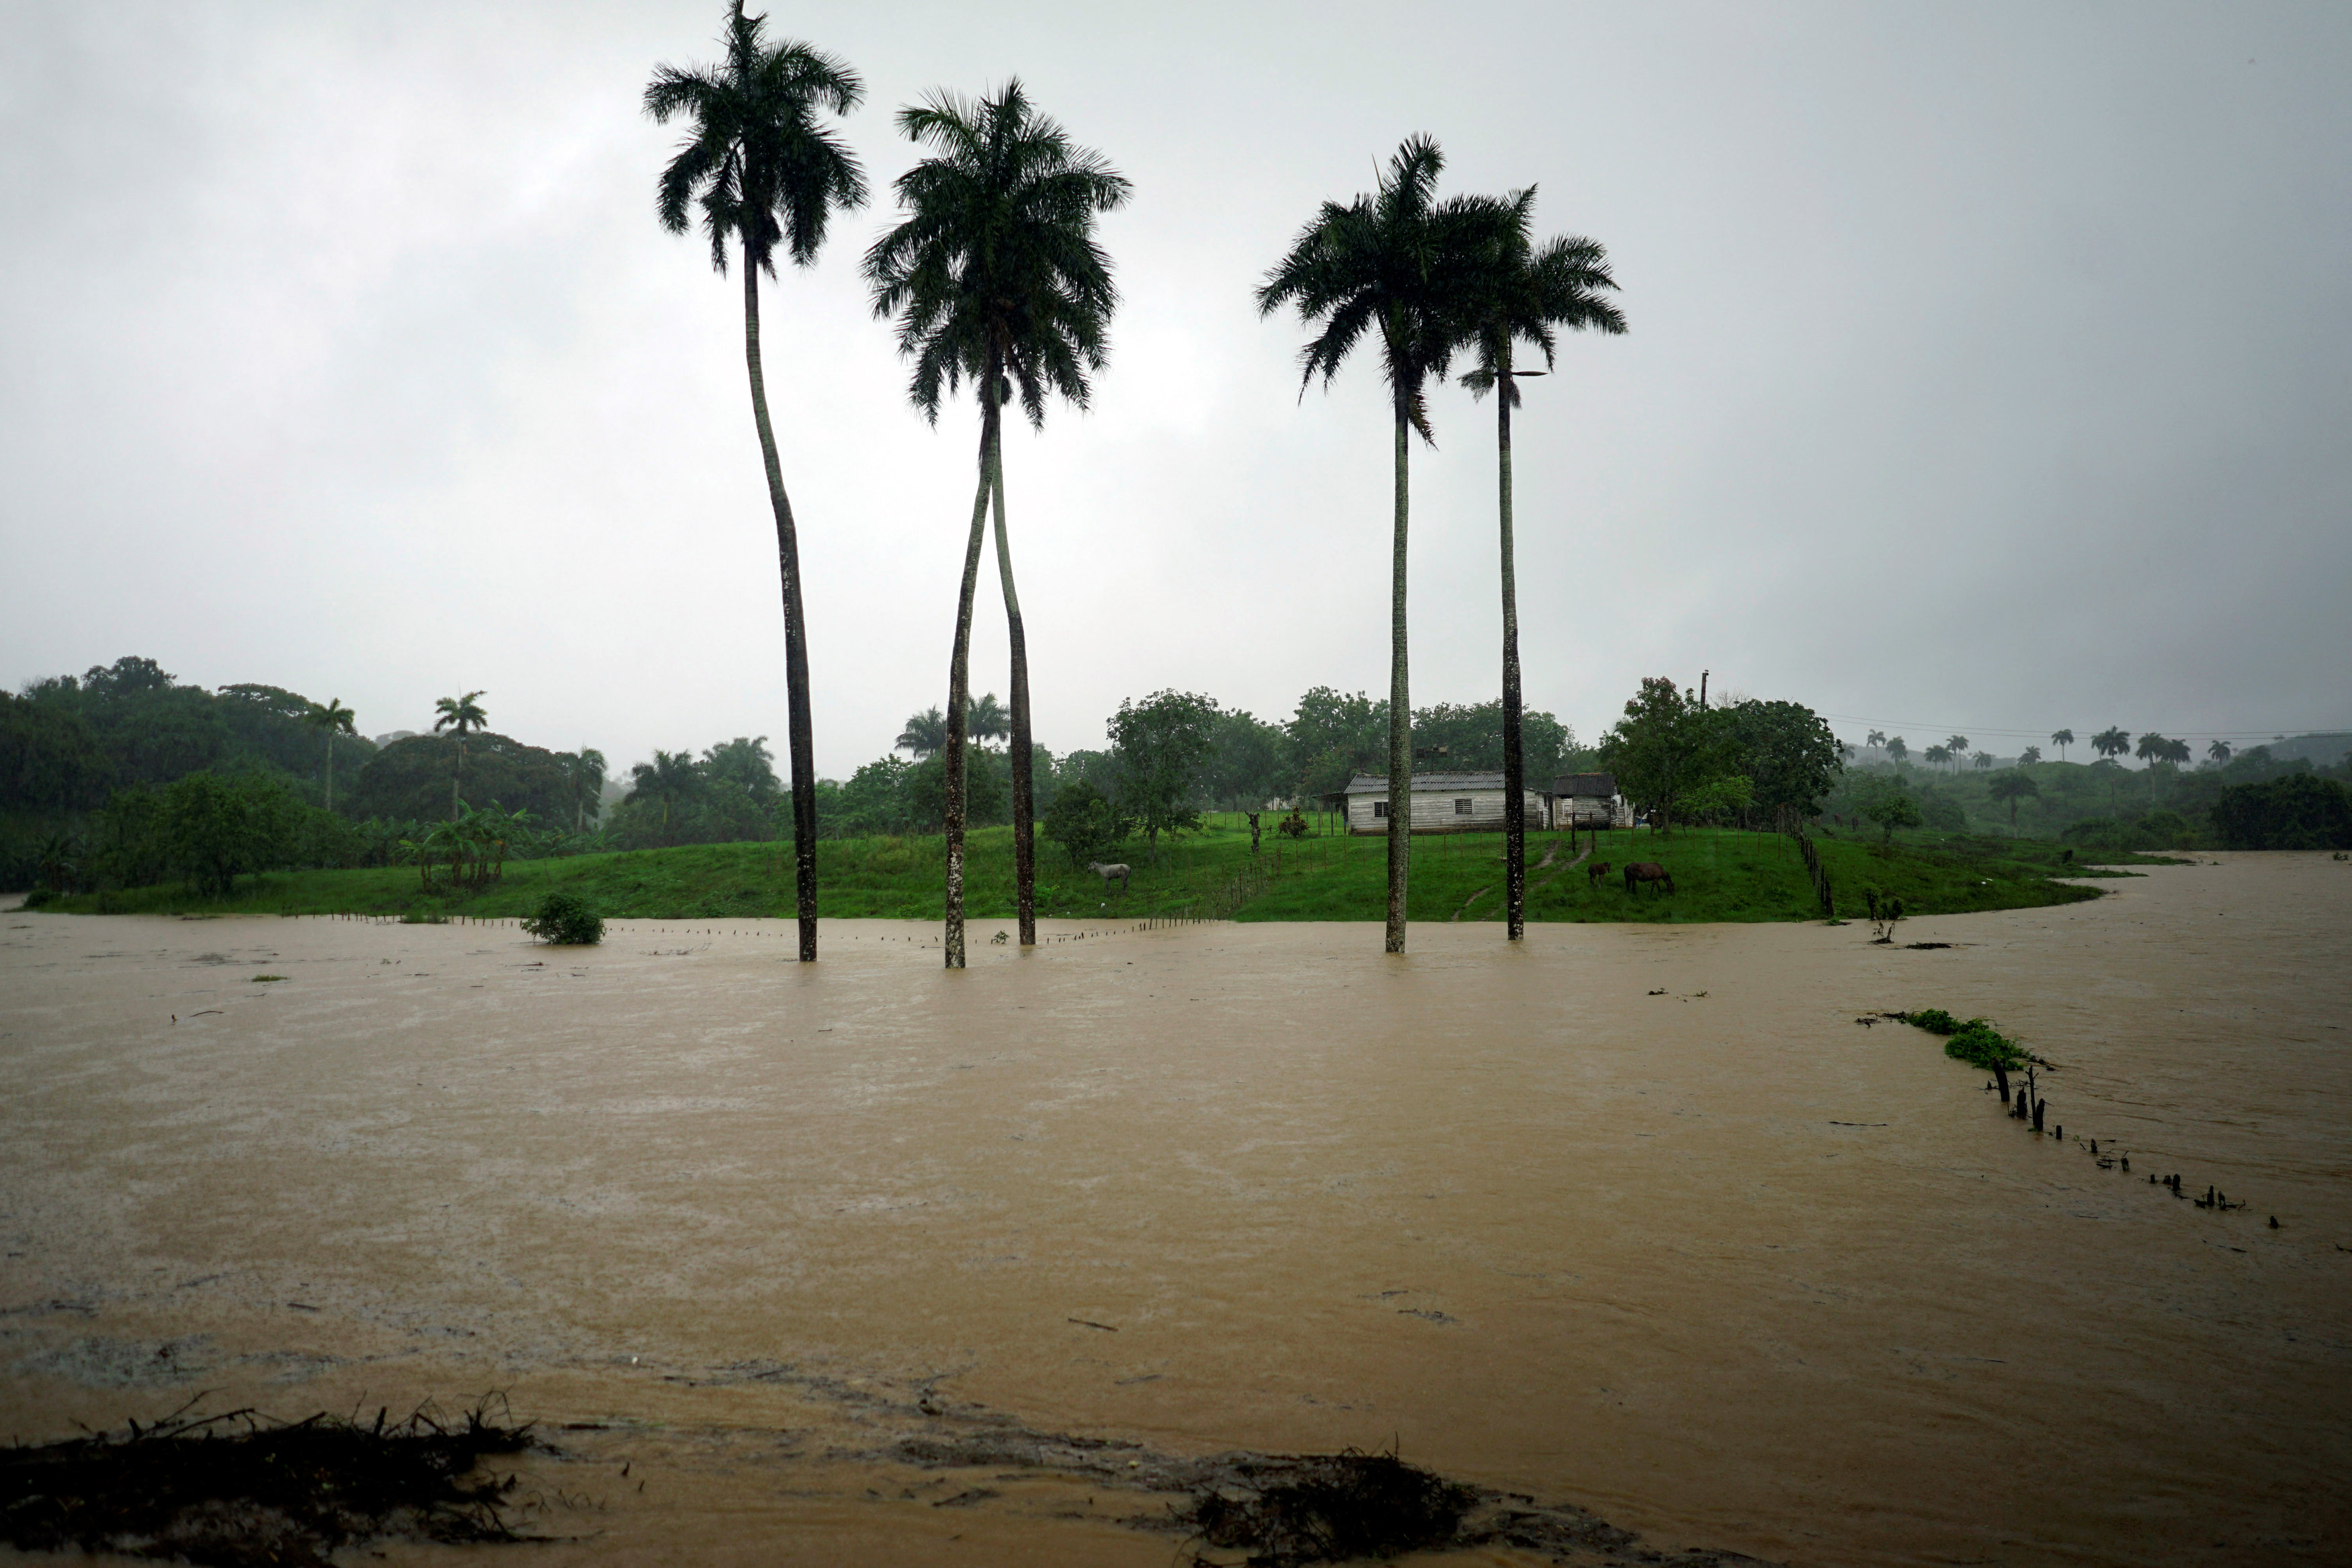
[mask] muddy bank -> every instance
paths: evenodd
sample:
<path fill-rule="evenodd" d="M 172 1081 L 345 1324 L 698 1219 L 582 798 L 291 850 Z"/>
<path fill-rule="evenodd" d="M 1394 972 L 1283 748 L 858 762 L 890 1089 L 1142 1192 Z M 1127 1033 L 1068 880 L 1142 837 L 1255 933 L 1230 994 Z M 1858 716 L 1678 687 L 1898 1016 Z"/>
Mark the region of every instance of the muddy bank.
<path fill-rule="evenodd" d="M 975 952 L 972 971 L 940 974 L 929 928 L 843 923 L 814 972 L 751 924 L 625 922 L 591 954 L 537 949 L 509 929 L 9 915 L 0 929 L 0 1043 L 13 1086 L 0 1113 L 0 1427 L 33 1438 L 152 1416 L 201 1387 L 288 1414 L 509 1392 L 518 1412 L 573 1431 L 543 1484 L 604 1513 L 573 1555 L 778 1558 L 1066 1562 L 1167 1561 L 1169 1539 L 1093 1521 L 1114 1493 L 1047 1467 L 912 1466 L 901 1443 L 996 1421 L 1169 1457 L 1387 1448 L 1475 1486 L 1586 1510 L 1657 1547 L 1706 1546 L 1801 1562 L 2321 1562 L 2344 1552 L 2352 1440 L 2352 876 L 2323 857 L 2257 856 L 2151 872 L 2094 904 L 1906 923 L 1941 950 L 1870 948 L 1866 926 L 1536 927 L 1520 953 L 1474 926 L 1417 926 L 1408 959 L 1383 960 L 1374 927 L 1209 927 Z M 2064 1142 L 2021 1130 L 1931 1038 L 1856 1016 L 1927 1006 L 1989 1015 L 2060 1065 L 2046 1086 Z M 2244 1213 L 2201 1213 L 2144 1183 L 2157 1170 L 2252 1201 Z M 2130 1152 L 2132 1176 L 2089 1158 L 2085 1138 Z"/>

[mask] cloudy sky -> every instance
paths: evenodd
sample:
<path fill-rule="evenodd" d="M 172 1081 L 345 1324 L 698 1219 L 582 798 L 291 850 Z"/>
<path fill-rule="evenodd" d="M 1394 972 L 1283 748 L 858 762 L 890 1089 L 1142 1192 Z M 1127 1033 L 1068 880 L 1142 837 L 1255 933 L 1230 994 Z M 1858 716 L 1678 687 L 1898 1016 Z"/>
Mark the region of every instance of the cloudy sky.
<path fill-rule="evenodd" d="M 1095 407 L 1009 441 L 1008 486 L 1043 742 L 1093 747 L 1120 698 L 1175 685 L 1278 718 L 1314 684 L 1383 688 L 1390 434 L 1370 364 L 1299 397 L 1295 319 L 1259 320 L 1251 288 L 1320 200 L 1361 191 L 1402 136 L 1436 136 L 1451 192 L 1540 185 L 1539 225 L 1608 245 L 1632 333 L 1573 340 L 1517 422 L 1522 611 L 1529 700 L 1592 737 L 1645 674 L 1809 703 L 1845 732 L 1966 733 L 1998 751 L 2061 726 L 2251 737 L 2352 724 L 2352 10 L 2339 5 L 2051 5 L 778 6 L 775 27 L 846 57 L 870 91 L 846 126 L 878 198 L 765 295 L 769 382 L 807 568 L 819 772 L 844 776 L 943 693 L 977 416 L 966 401 L 927 427 L 856 274 L 909 155 L 890 111 L 931 89 L 982 89 L 1009 76 L 1135 182 L 1134 200 L 1103 226 L 1125 297 Z M 27 5 L 0 6 L 0 680 L 10 685 L 139 652 L 198 684 L 260 680 L 352 705 L 366 733 L 426 725 L 436 696 L 481 687 L 496 729 L 614 759 L 785 728 L 774 549 L 744 382 L 739 291 L 653 219 L 653 182 L 675 139 L 636 109 L 650 67 L 713 57 L 720 5 Z M 1439 448 L 1413 455 L 1414 699 L 1482 701 L 1499 688 L 1492 409 L 1451 388 L 1434 399 Z M 974 685 L 1003 690 L 1003 619 L 984 575 Z"/>

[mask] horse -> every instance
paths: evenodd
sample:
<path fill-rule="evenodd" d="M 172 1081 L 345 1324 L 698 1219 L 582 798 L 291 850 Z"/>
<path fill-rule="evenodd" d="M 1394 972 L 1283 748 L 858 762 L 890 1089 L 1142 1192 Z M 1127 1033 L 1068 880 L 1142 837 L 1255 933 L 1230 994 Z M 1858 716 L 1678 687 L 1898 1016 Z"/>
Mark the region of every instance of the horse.
<path fill-rule="evenodd" d="M 1612 870 L 1611 862 L 1599 862 L 1588 867 L 1589 888 L 1597 889 L 1602 880 Z"/>
<path fill-rule="evenodd" d="M 1628 864 L 1623 871 L 1625 890 L 1630 894 L 1635 891 L 1638 883 L 1661 883 L 1665 894 L 1671 894 L 1675 891 L 1673 878 L 1665 867 L 1656 862 L 1637 862 Z"/>
<path fill-rule="evenodd" d="M 1102 876 L 1106 892 L 1114 879 L 1119 883 L 1122 894 L 1128 889 L 1130 868 L 1127 863 L 1105 863 L 1097 862 L 1088 863 L 1088 869 Z"/>

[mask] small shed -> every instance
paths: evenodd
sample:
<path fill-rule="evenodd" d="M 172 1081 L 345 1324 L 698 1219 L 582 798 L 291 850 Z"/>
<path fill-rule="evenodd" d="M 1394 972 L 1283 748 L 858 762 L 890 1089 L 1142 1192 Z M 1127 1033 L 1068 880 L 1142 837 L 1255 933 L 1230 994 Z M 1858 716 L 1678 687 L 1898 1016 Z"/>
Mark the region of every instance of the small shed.
<path fill-rule="evenodd" d="M 1412 833 L 1503 831 L 1507 825 L 1507 795 L 1501 772 L 1417 773 L 1411 778 L 1411 830 Z M 1348 831 L 1358 834 L 1384 834 L 1389 831 L 1388 807 L 1389 779 L 1385 776 L 1357 775 L 1344 789 Z M 1545 800 L 1539 790 L 1523 790 L 1524 826 L 1538 831 L 1551 825 Z"/>
<path fill-rule="evenodd" d="M 1614 829 L 1633 827 L 1633 810 L 1622 795 L 1612 773 L 1581 773 L 1560 775 L 1555 779 L 1551 807 L 1555 823 L 1561 828 L 1586 829 Z"/>

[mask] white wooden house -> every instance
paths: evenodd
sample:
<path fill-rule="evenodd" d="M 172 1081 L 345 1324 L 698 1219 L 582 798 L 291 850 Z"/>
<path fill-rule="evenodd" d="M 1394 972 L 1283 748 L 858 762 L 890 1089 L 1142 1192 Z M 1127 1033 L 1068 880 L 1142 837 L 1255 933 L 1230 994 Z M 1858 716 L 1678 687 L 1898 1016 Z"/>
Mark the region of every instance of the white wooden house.
<path fill-rule="evenodd" d="M 1478 773 L 1415 773 L 1411 779 L 1412 833 L 1482 831 L 1501 832 L 1507 826 L 1507 794 L 1500 771 Z M 1343 791 L 1349 832 L 1360 834 L 1384 834 L 1390 831 L 1387 776 L 1357 775 Z M 1551 825 L 1544 796 L 1538 790 L 1523 790 L 1524 824 L 1530 831 Z"/>
<path fill-rule="evenodd" d="M 1618 829 L 1633 827 L 1633 810 L 1619 790 L 1612 774 L 1606 773 L 1562 774 L 1555 779 L 1551 802 L 1553 820 L 1558 827 Z"/>

